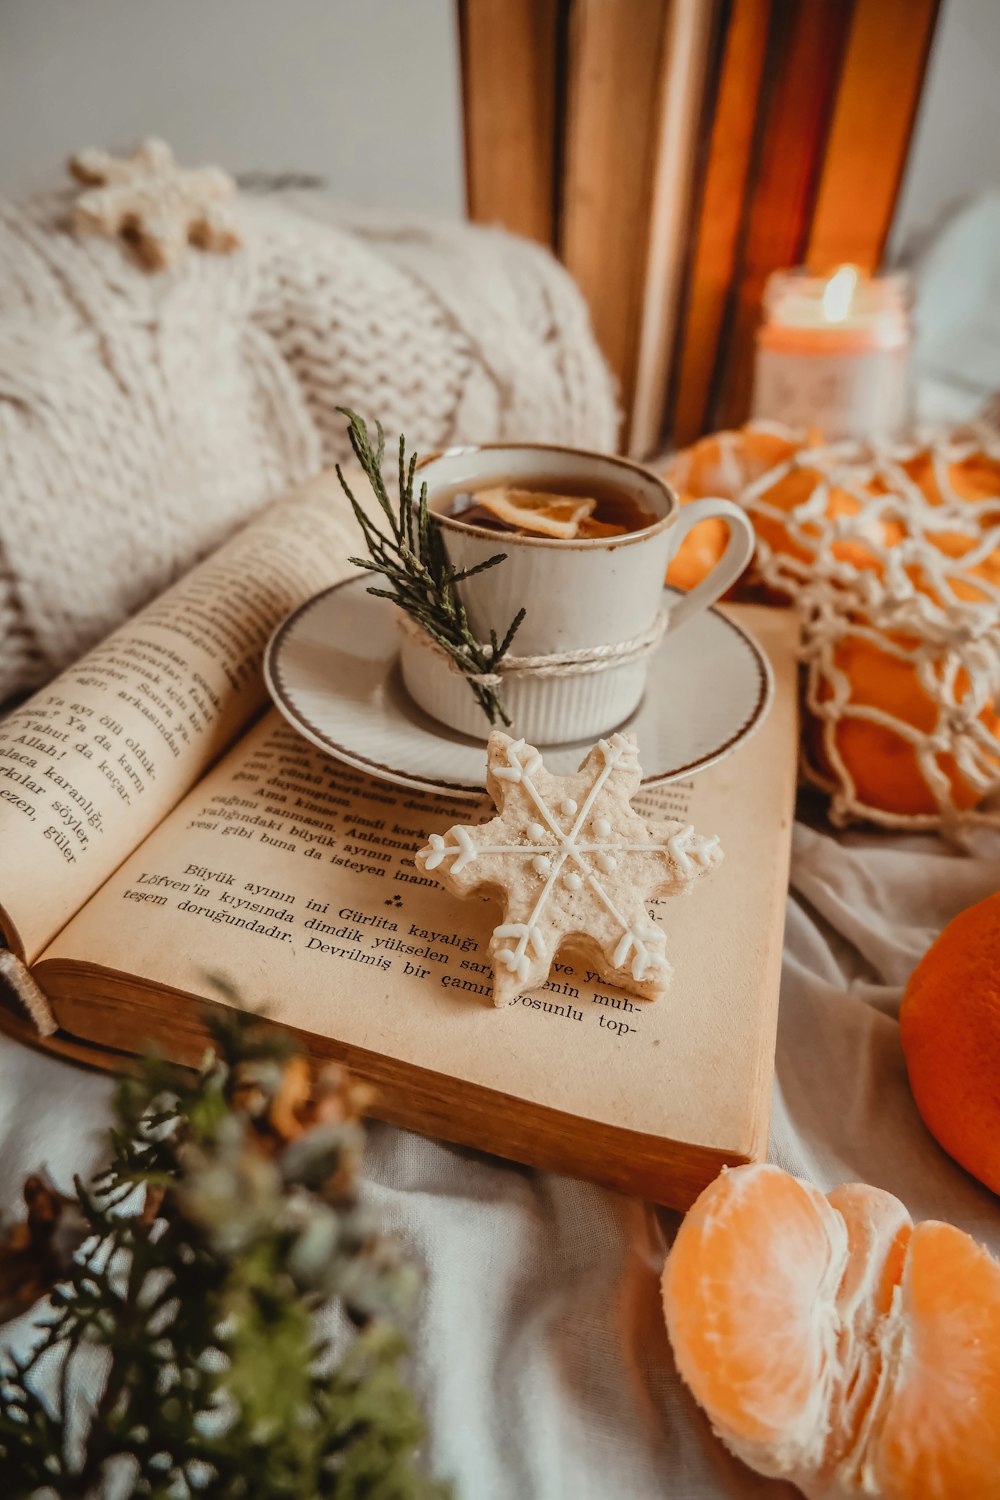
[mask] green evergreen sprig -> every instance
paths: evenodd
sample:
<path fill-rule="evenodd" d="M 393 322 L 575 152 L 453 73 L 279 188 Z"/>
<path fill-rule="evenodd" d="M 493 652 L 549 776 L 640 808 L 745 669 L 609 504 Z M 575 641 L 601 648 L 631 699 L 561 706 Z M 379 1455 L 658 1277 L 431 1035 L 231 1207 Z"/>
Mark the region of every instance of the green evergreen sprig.
<path fill-rule="evenodd" d="M 363 534 L 369 556 L 349 558 L 350 563 L 385 577 L 391 588 L 369 587 L 368 593 L 391 600 L 412 617 L 467 675 L 496 673 L 527 611 L 520 608 L 501 640 L 492 630 L 489 643 L 480 643 L 473 634 L 456 585 L 507 560 L 501 552 L 472 567 L 456 570 L 449 562 L 439 529 L 431 523 L 426 483 L 422 484 L 414 504 L 416 453 L 407 460 L 404 437 L 400 436 L 398 460 L 398 504 L 391 500 L 382 475 L 385 445 L 382 425 L 376 421 L 377 442 L 373 448 L 365 421 L 348 407 L 337 408 L 347 418 L 350 443 L 389 527 L 388 534 L 372 521 L 351 490 L 339 465 L 335 469 Z M 511 723 L 496 686 L 470 680 L 470 687 L 490 723 Z"/>
<path fill-rule="evenodd" d="M 428 1478 L 414 1457 L 423 1431 L 414 1401 L 398 1370 L 406 1346 L 399 1327 L 420 1280 L 357 1197 L 354 1175 L 363 1142 L 357 1115 L 365 1091 L 338 1072 L 314 1075 L 277 1029 L 238 1014 L 215 1025 L 215 1046 L 197 1075 L 152 1060 L 120 1087 L 111 1165 L 71 1199 L 33 1178 L 25 1188 L 29 1219 L 0 1237 L 0 1295 L 8 1318 L 47 1291 L 48 1309 L 30 1354 L 0 1358 L 0 1463 L 4 1496 L 72 1497 L 145 1496 L 163 1500 L 320 1500 L 443 1500 L 449 1491 Z M 343 1312 L 333 1348 L 319 1339 L 314 1313 L 331 1304 Z"/>

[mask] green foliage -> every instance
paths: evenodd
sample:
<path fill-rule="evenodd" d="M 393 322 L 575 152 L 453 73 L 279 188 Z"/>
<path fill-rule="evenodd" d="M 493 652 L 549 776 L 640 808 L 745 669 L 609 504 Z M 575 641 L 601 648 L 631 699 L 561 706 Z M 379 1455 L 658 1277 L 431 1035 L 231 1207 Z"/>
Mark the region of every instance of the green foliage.
<path fill-rule="evenodd" d="M 0 1244 L 0 1290 L 16 1304 L 18 1275 L 35 1295 L 38 1265 L 53 1267 L 46 1315 L 30 1355 L 0 1364 L 0 1470 L 5 1500 L 20 1496 L 145 1496 L 173 1500 L 204 1494 L 215 1500 L 434 1500 L 449 1493 L 425 1475 L 414 1456 L 422 1435 L 419 1415 L 398 1368 L 406 1346 L 399 1329 L 419 1288 L 419 1278 L 358 1198 L 353 1184 L 363 1142 L 357 1115 L 366 1091 L 333 1069 L 315 1079 L 278 1030 L 240 1015 L 215 1027 L 215 1046 L 197 1075 L 151 1060 L 120 1086 L 111 1165 L 71 1200 L 31 1179 L 28 1223 L 14 1226 Z M 317 1337 L 315 1312 L 331 1304 L 343 1314 L 335 1349 Z M 98 1362 L 97 1398 L 82 1411 L 72 1397 Z"/>
<path fill-rule="evenodd" d="M 480 643 L 473 634 L 455 584 L 506 561 L 506 554 L 500 552 L 471 568 L 457 571 L 450 565 L 438 527 L 431 524 L 426 484 L 422 485 L 414 505 L 415 453 L 406 461 L 405 438 L 400 437 L 398 467 L 399 504 L 392 503 L 381 474 L 385 448 L 382 425 L 376 422 L 377 442 L 373 449 L 365 422 L 349 408 L 337 408 L 348 418 L 351 447 L 374 493 L 389 529 L 388 535 L 370 519 L 353 494 L 338 464 L 336 472 L 363 533 L 369 556 L 349 558 L 350 563 L 385 577 L 391 589 L 369 588 L 369 594 L 390 599 L 414 619 L 470 678 L 470 687 L 490 723 L 510 723 L 496 687 L 473 678 L 497 672 L 527 611 L 520 609 L 501 640 L 492 631 L 490 643 Z"/>

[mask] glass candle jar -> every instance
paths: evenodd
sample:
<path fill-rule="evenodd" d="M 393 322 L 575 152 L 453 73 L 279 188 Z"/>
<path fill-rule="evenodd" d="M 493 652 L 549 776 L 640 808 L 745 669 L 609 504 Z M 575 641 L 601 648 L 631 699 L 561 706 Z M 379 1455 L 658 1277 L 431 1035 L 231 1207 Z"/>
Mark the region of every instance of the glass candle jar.
<path fill-rule="evenodd" d="M 757 334 L 752 407 L 753 418 L 777 420 L 793 427 L 818 427 L 826 441 L 891 435 L 906 422 L 909 405 L 910 300 L 907 276 L 899 272 L 872 275 L 847 264 L 825 277 L 800 269 L 772 273 L 765 289 L 762 321 Z"/>

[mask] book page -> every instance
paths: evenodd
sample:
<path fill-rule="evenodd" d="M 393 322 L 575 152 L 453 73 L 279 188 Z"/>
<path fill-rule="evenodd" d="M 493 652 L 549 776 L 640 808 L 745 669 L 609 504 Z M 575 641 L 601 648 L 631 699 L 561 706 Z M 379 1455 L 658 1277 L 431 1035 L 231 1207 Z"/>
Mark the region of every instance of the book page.
<path fill-rule="evenodd" d="M 346 564 L 352 522 L 335 476 L 326 474 L 272 506 L 157 599 L 0 723 L 0 937 L 29 964 L 87 898 L 147 835 L 260 709 L 266 697 L 260 670 L 261 654 L 272 630 L 294 606 L 350 570 Z"/>
<path fill-rule="evenodd" d="M 499 908 L 489 899 L 458 900 L 415 866 L 413 855 L 429 833 L 487 818 L 491 807 L 413 792 L 374 779 L 315 750 L 273 711 L 251 731 L 113 877 L 46 952 L 37 970 L 43 989 L 48 962 L 72 959 L 210 996 L 207 975 L 220 974 L 237 987 L 243 1001 L 306 1033 L 591 1119 L 732 1151 L 756 1149 L 766 1125 L 796 765 L 795 623 L 789 612 L 754 608 L 734 612 L 750 623 L 775 664 L 777 691 L 772 711 L 755 735 L 726 760 L 696 777 L 642 793 L 636 804 L 652 818 L 680 818 L 722 838 L 725 862 L 683 896 L 656 901 L 652 910 L 665 929 L 674 978 L 667 995 L 654 1003 L 621 994 L 570 953 L 561 953 L 546 985 L 500 1011 L 492 1006 L 488 944 Z M 116 1045 L 135 1050 L 152 1037 L 165 1043 L 196 1020 L 173 1001 L 167 1031 L 157 1037 L 153 1013 L 129 1010 Z M 56 1000 L 57 1020 L 72 1031 L 72 1016 Z"/>

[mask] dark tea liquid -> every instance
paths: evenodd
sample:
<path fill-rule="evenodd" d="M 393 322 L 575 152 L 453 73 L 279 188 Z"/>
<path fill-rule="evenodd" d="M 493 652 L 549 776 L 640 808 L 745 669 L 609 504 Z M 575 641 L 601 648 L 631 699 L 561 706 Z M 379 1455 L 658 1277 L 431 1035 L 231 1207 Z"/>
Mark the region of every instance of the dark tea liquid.
<path fill-rule="evenodd" d="M 542 480 L 498 477 L 473 489 L 459 487 L 434 505 L 435 510 L 458 521 L 503 533 L 574 540 L 614 536 L 639 531 L 655 524 L 659 516 L 641 506 L 631 493 L 600 481 Z"/>

